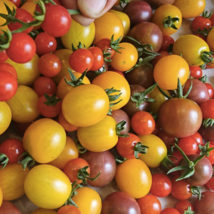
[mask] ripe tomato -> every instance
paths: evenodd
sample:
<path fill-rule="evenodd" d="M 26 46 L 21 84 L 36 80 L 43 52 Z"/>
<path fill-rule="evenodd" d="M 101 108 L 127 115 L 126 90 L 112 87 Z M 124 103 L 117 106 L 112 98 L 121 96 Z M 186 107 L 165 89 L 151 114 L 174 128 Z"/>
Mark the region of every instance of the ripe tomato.
<path fill-rule="evenodd" d="M 115 178 L 118 186 L 120 190 L 125 192 L 129 194 L 131 196 L 135 198 L 140 198 L 146 196 L 150 190 L 152 181 L 151 173 L 149 169 L 145 163 L 141 160 L 137 159 L 129 159 L 122 163 L 123 164 L 118 165 Z"/>
<path fill-rule="evenodd" d="M 99 69 L 103 66 L 104 62 L 103 54 L 102 50 L 98 47 L 90 47 L 89 49 L 93 56 L 94 60 L 93 64 L 91 68 L 92 71 L 95 71 Z"/>
<path fill-rule="evenodd" d="M 153 22 L 159 26 L 164 35 L 170 35 L 174 33 L 181 27 L 182 21 L 182 16 L 181 12 L 179 8 L 173 5 L 169 4 L 165 4 L 158 7 L 153 16 Z"/>
<path fill-rule="evenodd" d="M 37 107 L 38 97 L 34 90 L 27 86 L 21 85 L 20 85 L 17 90 L 16 94 L 9 100 L 7 102 L 10 107 L 12 114 L 13 120 L 17 122 L 24 123 L 30 122 L 37 118 L 39 114 Z"/>
<path fill-rule="evenodd" d="M 214 41 L 213 43 L 214 35 L 214 29 L 212 28 L 209 32 L 206 40 L 211 50 L 214 50 Z"/>
<path fill-rule="evenodd" d="M 9 105 L 5 102 L 0 102 L 0 135 L 6 131 L 10 124 L 12 117 L 11 109 L 10 109 Z"/>
<path fill-rule="evenodd" d="M 190 186 L 186 181 L 180 180 L 182 181 L 174 181 L 172 184 L 172 193 L 171 191 L 172 196 L 178 200 L 184 200 L 189 199 L 192 195 L 190 188 Z"/>
<path fill-rule="evenodd" d="M 200 104 L 202 105 L 200 105 L 203 116 L 204 119 L 209 118 L 210 118 L 214 119 L 214 99 L 211 99 L 206 101 L 202 103 Z"/>
<path fill-rule="evenodd" d="M 67 121 L 75 126 L 80 127 L 84 127 L 88 126 L 93 125 L 104 119 L 107 114 L 109 110 L 109 99 L 107 95 L 104 90 L 100 87 L 96 85 L 92 84 L 88 84 L 90 85 L 81 85 L 75 88 L 68 93 L 63 100 L 62 105 L 62 109 L 63 115 Z"/>
<path fill-rule="evenodd" d="M 198 144 L 195 139 L 191 136 L 183 138 L 181 138 L 179 139 L 178 144 L 180 148 L 184 151 L 186 155 L 192 155 L 197 154 L 199 149 Z"/>
<path fill-rule="evenodd" d="M 21 2 L 21 0 L 9 0 L 18 7 L 20 6 Z"/>
<path fill-rule="evenodd" d="M 127 104 L 130 98 L 130 87 L 126 79 L 121 75 L 117 73 L 112 71 L 108 71 L 101 74 L 94 79 L 92 83 L 101 87 L 106 90 L 112 88 L 119 91 L 117 92 L 111 93 L 110 96 L 121 94 L 116 100 L 110 101 L 111 108 L 112 110 L 116 110 L 121 108 Z"/>
<path fill-rule="evenodd" d="M 57 211 L 57 214 L 72 214 L 70 213 L 75 214 L 81 214 L 81 213 L 79 209 L 80 208 L 75 207 L 75 206 L 66 205 L 62 207 Z"/>
<path fill-rule="evenodd" d="M 3 198 L 3 193 L 1 187 L 0 189 L 0 208 L 2 206 Z"/>
<path fill-rule="evenodd" d="M 112 58 L 111 66 L 116 70 L 118 71 L 122 71 L 122 72 L 130 70 L 133 66 L 134 67 L 138 59 L 138 54 L 137 50 L 134 45 L 131 44 L 126 42 L 122 42 L 124 43 L 120 43 L 119 46 L 118 52 L 116 52 Z"/>
<path fill-rule="evenodd" d="M 0 214 L 21 214 L 21 213 L 13 203 L 7 201 L 3 201 L 3 202 L 0 208 Z"/>
<path fill-rule="evenodd" d="M 61 37 L 61 40 L 65 48 L 70 49 L 72 49 L 72 46 L 76 48 L 79 44 L 80 43 L 87 48 L 91 45 L 94 39 L 95 35 L 95 25 L 93 21 L 89 26 L 84 26 L 80 24 L 73 19 L 72 21 L 72 25 L 71 25 L 69 30 L 66 34 Z"/>
<path fill-rule="evenodd" d="M 166 146 L 162 140 L 158 137 L 152 134 L 148 134 L 150 135 L 146 135 L 140 136 L 141 142 L 144 145 L 148 147 L 147 152 L 146 154 L 142 154 L 140 157 L 140 159 L 144 161 L 149 167 L 154 168 L 159 166 L 162 160 L 166 157 L 167 153 L 167 149 Z"/>
<path fill-rule="evenodd" d="M 67 132 L 72 132 L 78 129 L 77 128 L 77 127 L 67 122 L 64 117 L 62 112 L 61 111 L 58 117 L 58 121 L 63 127 Z"/>
<path fill-rule="evenodd" d="M 210 99 L 214 98 L 214 90 L 213 86 L 209 83 L 205 83 L 206 86 L 208 90 L 209 96 Z"/>
<path fill-rule="evenodd" d="M 0 186 L 2 190 L 3 194 L 3 199 L 6 200 L 14 200 L 20 198 L 23 194 L 24 196 L 24 182 L 25 178 L 28 173 L 28 169 L 26 169 L 24 170 L 20 164 L 10 164 L 4 168 L 3 167 L 0 171 Z"/>
<path fill-rule="evenodd" d="M 177 88 L 177 85 L 178 77 L 180 81 L 183 86 L 187 80 L 189 76 L 189 67 L 187 63 L 182 57 L 175 55 L 169 55 L 160 59 L 157 63 L 154 68 L 154 78 L 160 88 L 168 90 L 173 90 Z M 168 69 L 171 68 L 170 70 Z"/>
<path fill-rule="evenodd" d="M 100 152 L 108 150 L 114 147 L 118 141 L 118 137 L 116 131 L 116 122 L 112 117 L 108 116 L 107 115 L 104 119 L 94 125 L 93 125 L 86 127 L 78 128 L 77 133 L 78 139 L 82 146 L 88 150 L 94 152 Z"/>
<path fill-rule="evenodd" d="M 53 120 L 48 118 L 44 118 L 36 121 L 31 124 L 27 129 L 24 134 L 23 141 L 23 145 L 25 149 L 37 162 L 42 163 L 47 163 L 52 161 L 58 157 L 63 150 L 65 146 L 66 142 L 66 134 L 63 127 L 60 124 Z"/>
<path fill-rule="evenodd" d="M 29 199 L 31 201 L 36 205 L 39 207 L 46 209 L 54 209 L 58 208 L 64 204 L 67 200 L 70 194 L 72 189 L 71 184 L 68 178 L 62 171 L 55 167 L 50 165 L 44 164 L 45 165 L 40 165 L 36 166 L 30 170 L 24 182 L 24 190 L 26 195 Z"/>
<path fill-rule="evenodd" d="M 161 214 L 180 214 L 180 213 L 177 209 L 173 208 L 168 208 L 164 209 L 162 212 L 161 210 Z"/>
<path fill-rule="evenodd" d="M 5 63 L 0 63 L 0 72 L 3 72 L 1 71 L 6 72 L 4 71 L 8 72 L 13 75 L 16 80 L 17 78 L 17 73 L 14 67 L 8 63 L 3 62 Z"/>
<path fill-rule="evenodd" d="M 167 51 L 171 50 L 172 46 L 173 48 L 174 40 L 171 36 L 167 35 L 163 35 L 163 42 L 161 47 L 161 51 Z"/>
<path fill-rule="evenodd" d="M 4 63 L 8 58 L 6 51 L 7 50 L 3 50 L 1 51 L 0 52 L 0 63 Z"/>
<path fill-rule="evenodd" d="M 27 10 L 30 14 L 34 16 L 34 14 L 36 10 L 37 5 L 35 1 L 31 0 L 28 0 L 25 2 L 24 3 L 21 7 L 23 9 Z"/>
<path fill-rule="evenodd" d="M 115 14 L 108 12 L 102 16 L 96 19 L 94 23 L 95 23 L 95 36 L 94 43 L 97 43 L 99 40 L 104 39 L 106 38 L 111 39 L 112 35 L 114 35 L 114 39 L 117 40 L 117 39 L 122 40 L 122 39 L 124 35 L 124 29 L 121 21 Z"/>
<path fill-rule="evenodd" d="M 191 201 L 185 200 L 181 200 L 183 201 L 179 201 L 175 204 L 175 208 L 181 213 L 179 214 L 185 214 L 185 210 L 186 212 L 190 206 L 190 208 L 193 212 L 193 207 L 191 203 L 189 202 Z"/>
<path fill-rule="evenodd" d="M 190 73 L 191 77 L 198 79 L 202 77 L 203 73 L 201 68 L 199 67 L 201 66 L 196 66 L 192 65 L 194 66 L 190 66 Z"/>
<path fill-rule="evenodd" d="M 210 190 L 214 190 L 214 177 L 213 177 L 207 182 L 206 187 L 206 188 Z"/>
<path fill-rule="evenodd" d="M 57 212 L 53 210 L 44 209 L 40 208 L 39 208 L 35 210 L 30 214 L 57 214 Z"/>

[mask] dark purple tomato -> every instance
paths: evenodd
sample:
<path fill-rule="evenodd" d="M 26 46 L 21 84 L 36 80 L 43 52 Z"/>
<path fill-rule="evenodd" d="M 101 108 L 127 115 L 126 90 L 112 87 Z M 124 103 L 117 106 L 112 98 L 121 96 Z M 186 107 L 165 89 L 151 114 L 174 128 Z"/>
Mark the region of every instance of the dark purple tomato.
<path fill-rule="evenodd" d="M 209 95 L 206 85 L 201 81 L 197 79 L 188 79 L 186 83 L 185 84 L 184 89 L 184 93 L 188 93 L 187 92 L 189 89 L 191 85 L 191 81 L 192 83 L 192 88 L 190 93 L 188 97 L 190 99 L 198 103 L 199 104 L 208 100 L 209 99 Z"/>
<path fill-rule="evenodd" d="M 199 201 L 199 199 L 195 201 L 194 205 L 194 209 L 196 213 L 197 214 L 214 214 L 214 192 L 208 191 L 202 193 L 202 197 Z"/>
<path fill-rule="evenodd" d="M 132 24 L 137 24 L 142 21 L 149 21 L 151 19 L 152 13 L 152 9 L 150 5 L 146 2 L 145 1 L 141 1 L 137 0 L 138 1 L 133 1 L 128 4 L 127 5 L 124 9 L 124 12 L 128 15 L 130 19 Z"/>
<path fill-rule="evenodd" d="M 163 129 L 163 131 L 172 136 L 180 138 L 187 137 L 192 135 L 198 131 L 202 123 L 202 113 L 200 108 L 197 103 L 189 99 L 178 98 L 174 98 L 164 102 L 161 106 L 158 113 L 158 119 L 159 127 Z"/>
<path fill-rule="evenodd" d="M 206 128 L 203 126 L 202 125 L 199 131 L 202 136 L 204 139 L 204 140 L 209 141 L 214 141 L 214 126 L 208 127 Z"/>
<path fill-rule="evenodd" d="M 130 32 L 129 34 L 132 38 L 133 37 L 144 45 L 145 44 L 149 44 L 153 46 L 154 51 L 159 51 L 162 45 L 163 40 L 163 36 L 162 32 L 158 26 L 158 25 L 155 24 L 151 22 L 141 22 L 133 27 Z"/>
<path fill-rule="evenodd" d="M 142 86 L 146 88 L 152 85 L 154 81 L 153 74 L 153 67 L 147 64 L 145 64 L 138 67 L 137 67 L 130 72 L 126 74 L 126 78 L 130 84 L 137 84 Z"/>
<path fill-rule="evenodd" d="M 155 6 L 159 6 L 163 4 L 173 4 L 175 0 L 146 0 L 146 1 Z"/>
<path fill-rule="evenodd" d="M 134 115 L 137 111 L 142 110 L 140 111 L 147 110 L 148 108 L 149 103 L 144 101 L 141 102 L 138 96 L 135 96 L 138 94 L 143 92 L 144 90 L 145 92 L 145 88 L 139 85 L 130 85 L 131 91 L 131 97 L 133 98 L 130 98 L 129 102 L 125 105 L 123 109 L 130 117 Z M 145 98 L 148 98 L 148 95 L 146 95 Z M 133 99 L 136 99 L 136 101 L 133 101 Z"/>
<path fill-rule="evenodd" d="M 120 109 L 118 110 L 116 110 L 112 112 L 112 116 L 115 120 L 117 124 L 122 121 L 124 120 L 127 123 L 124 125 L 124 129 L 119 133 L 124 134 L 128 134 L 130 130 L 130 119 L 126 112 Z"/>
<path fill-rule="evenodd" d="M 141 212 L 138 204 L 135 199 L 130 196 L 126 193 L 122 192 L 115 192 L 113 193 L 112 193 L 105 198 L 102 205 L 102 210 L 101 214 L 141 214 Z"/>
<path fill-rule="evenodd" d="M 92 181 L 88 180 L 88 183 L 93 186 L 100 187 L 102 187 L 110 183 L 113 179 L 115 175 L 116 171 L 116 164 L 114 156 L 108 151 L 104 151 L 106 152 L 89 152 L 85 153 L 82 157 L 89 163 L 90 169 L 90 177 L 96 177 L 96 176 L 99 172 L 100 174 L 96 180 Z"/>

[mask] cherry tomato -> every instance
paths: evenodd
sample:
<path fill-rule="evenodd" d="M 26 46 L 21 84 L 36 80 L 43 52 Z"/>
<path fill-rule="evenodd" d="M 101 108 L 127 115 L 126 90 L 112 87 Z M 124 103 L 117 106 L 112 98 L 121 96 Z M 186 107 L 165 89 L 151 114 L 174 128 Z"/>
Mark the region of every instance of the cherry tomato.
<path fill-rule="evenodd" d="M 57 214 L 72 214 L 70 213 L 75 214 L 81 214 L 81 213 L 79 209 L 80 208 L 75 207 L 75 206 L 66 205 L 62 207 L 57 211 Z"/>
<path fill-rule="evenodd" d="M 16 70 L 13 66 L 8 63 L 0 63 L 0 72 L 8 72 L 13 75 L 16 80 L 17 78 L 17 74 Z"/>
<path fill-rule="evenodd" d="M 177 209 L 173 208 L 168 208 L 164 209 L 162 212 L 161 210 L 161 214 L 180 214 L 180 213 Z"/>
<path fill-rule="evenodd" d="M 187 200 L 181 200 L 183 201 L 179 201 L 175 204 L 175 208 L 181 213 L 179 214 L 185 214 L 185 211 L 188 210 L 189 207 L 193 212 L 193 207 L 191 203 Z"/>
<path fill-rule="evenodd" d="M 208 90 L 209 96 L 210 99 L 214 98 L 214 90 L 213 86 L 209 83 L 205 83 L 206 86 Z"/>
<path fill-rule="evenodd" d="M 7 50 L 4 50 L 0 51 L 0 63 L 1 63 L 5 62 L 8 58 L 6 51 Z"/>
<path fill-rule="evenodd" d="M 182 181 L 174 181 L 172 184 L 172 193 L 171 191 L 172 196 L 178 200 L 184 200 L 189 199 L 192 195 L 190 188 L 190 183 L 189 185 L 186 181 L 180 180 Z"/>
<path fill-rule="evenodd" d="M 214 177 L 213 177 L 207 182 L 206 187 L 207 188 L 210 190 L 214 190 Z"/>
<path fill-rule="evenodd" d="M 16 7 L 19 7 L 21 3 L 21 0 L 10 0 L 12 3 L 16 5 Z"/>
<path fill-rule="evenodd" d="M 101 49 L 97 47 L 90 47 L 89 49 L 93 56 L 94 60 L 93 64 L 90 70 L 95 71 L 101 68 L 103 65 L 104 64 L 103 53 Z"/>
<path fill-rule="evenodd" d="M 196 141 L 192 136 L 188 137 L 187 137 L 179 139 L 178 144 L 180 148 L 184 151 L 186 155 L 192 155 L 197 154 L 199 149 L 198 145 L 199 145 Z"/>
<path fill-rule="evenodd" d="M 207 42 L 211 50 L 214 50 L 214 44 L 213 40 L 214 36 L 214 30 L 212 29 L 211 29 L 208 34 L 207 37 Z"/>
<path fill-rule="evenodd" d="M 190 66 L 190 74 L 193 78 L 200 79 L 202 77 L 203 73 L 201 68 L 199 67 L 201 66 L 196 66 L 192 65 L 194 66 Z"/>
<path fill-rule="evenodd" d="M 201 135 L 197 132 L 190 137 L 194 138 L 198 145 L 203 145 L 203 140 Z"/>
<path fill-rule="evenodd" d="M 53 210 L 39 208 L 37 209 L 30 214 L 57 214 L 57 212 Z"/>
<path fill-rule="evenodd" d="M 202 111 L 203 117 L 204 119 L 209 118 L 210 118 L 214 119 L 214 99 L 211 99 L 207 101 L 202 103 L 201 104 L 200 106 Z"/>
<path fill-rule="evenodd" d="M 17 207 L 12 203 L 7 201 L 3 201 L 3 202 L 0 208 L 0 214 L 21 214 L 21 213 Z"/>
<path fill-rule="evenodd" d="M 69 132 L 73 132 L 73 131 L 77 130 L 77 127 L 67 122 L 64 117 L 62 112 L 61 111 L 58 117 L 58 122 L 62 125 L 65 130 Z"/>
<path fill-rule="evenodd" d="M 0 102 L 0 134 L 4 133 L 7 129 L 9 126 L 11 122 L 12 116 L 11 110 L 9 106 L 6 102 Z"/>
<path fill-rule="evenodd" d="M 172 48 L 174 43 L 174 39 L 172 37 L 168 35 L 163 35 L 163 42 L 161 47 L 161 51 L 170 51 Z"/>

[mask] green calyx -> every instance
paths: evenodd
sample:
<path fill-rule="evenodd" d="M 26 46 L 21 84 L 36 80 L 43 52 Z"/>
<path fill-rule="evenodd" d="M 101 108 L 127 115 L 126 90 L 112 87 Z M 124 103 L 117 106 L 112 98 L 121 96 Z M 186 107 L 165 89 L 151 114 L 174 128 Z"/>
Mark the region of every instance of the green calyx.
<path fill-rule="evenodd" d="M 121 8 L 124 8 L 129 2 L 130 4 L 130 0 L 120 0 L 119 4 Z"/>
<path fill-rule="evenodd" d="M 199 145 L 200 153 L 200 155 L 205 155 L 203 156 L 209 157 L 210 152 L 214 149 L 214 147 L 210 147 L 210 142 L 206 142 L 208 143 L 204 143 L 206 144 L 202 146 L 203 145 Z"/>
<path fill-rule="evenodd" d="M 31 155 L 28 154 L 30 153 L 24 152 L 21 157 L 21 160 L 19 161 L 25 171 L 26 168 L 32 168 L 36 163 L 36 162 L 32 157 Z"/>
<path fill-rule="evenodd" d="M 205 128 L 211 127 L 214 126 L 214 119 L 210 118 L 207 118 L 203 120 L 203 123 L 202 123 Z"/>
<path fill-rule="evenodd" d="M 2 51 L 8 49 L 10 45 L 10 43 L 12 39 L 12 35 L 11 31 L 7 30 L 8 31 L 1 31 L 3 32 L 0 36 L 0 51 Z"/>
<path fill-rule="evenodd" d="M 201 53 L 200 57 L 203 61 L 203 62 L 207 64 L 208 63 L 214 62 L 212 61 L 214 60 L 213 53 L 208 51 L 205 51 Z"/>
<path fill-rule="evenodd" d="M 187 210 L 184 211 L 184 214 L 195 214 L 195 212 L 191 210 L 193 209 L 189 206 Z"/>
<path fill-rule="evenodd" d="M 124 129 L 126 124 L 126 121 L 124 120 L 120 121 L 122 122 L 117 123 L 116 128 L 116 135 L 120 137 L 126 137 L 129 135 L 125 134 L 121 134 L 121 133 Z"/>
<path fill-rule="evenodd" d="M 120 37 L 116 40 L 114 40 L 114 33 L 111 37 L 110 42 L 110 47 L 115 51 L 119 53 L 120 53 L 119 49 L 124 49 L 118 45 L 120 45 L 121 37 Z"/>
<path fill-rule="evenodd" d="M 204 12 L 203 10 L 202 17 L 206 18 L 210 18 L 212 14 L 211 12 L 205 10 Z"/>
<path fill-rule="evenodd" d="M 164 28 L 171 28 L 176 30 L 179 28 L 176 27 L 176 23 L 179 22 L 180 19 L 177 17 L 173 17 L 169 16 L 167 17 L 163 20 L 163 24 Z"/>
<path fill-rule="evenodd" d="M 7 165 L 9 161 L 9 159 L 7 155 L 3 153 L 0 153 L 0 166 L 1 164 L 2 168 L 5 168 Z"/>
<path fill-rule="evenodd" d="M 86 46 L 80 42 L 79 42 L 76 48 L 72 42 L 72 48 L 73 52 L 79 49 L 83 49 L 87 47 Z"/>
<path fill-rule="evenodd" d="M 140 142 L 137 142 L 134 147 L 134 154 L 135 158 L 139 158 L 139 155 L 142 154 L 146 154 L 149 147 L 148 147 L 144 145 Z"/>
<path fill-rule="evenodd" d="M 190 190 L 193 196 L 194 195 L 195 196 L 200 200 L 202 195 L 202 191 L 201 187 L 197 186 L 191 186 Z"/>
<path fill-rule="evenodd" d="M 60 101 L 62 100 L 55 95 L 51 95 L 49 96 L 48 94 L 44 94 L 46 101 L 43 103 L 46 104 L 48 106 L 54 106 Z"/>

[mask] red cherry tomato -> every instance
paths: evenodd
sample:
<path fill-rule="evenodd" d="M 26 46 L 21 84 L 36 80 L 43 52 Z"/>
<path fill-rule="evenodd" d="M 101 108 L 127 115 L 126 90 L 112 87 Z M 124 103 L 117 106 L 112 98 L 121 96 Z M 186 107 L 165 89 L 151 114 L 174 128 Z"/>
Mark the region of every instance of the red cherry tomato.
<path fill-rule="evenodd" d="M 208 90 L 209 96 L 210 99 L 214 98 L 214 90 L 213 86 L 209 83 L 205 83 L 206 86 Z"/>
<path fill-rule="evenodd" d="M 190 186 L 186 181 L 182 180 L 180 181 L 174 181 L 172 184 L 172 191 L 171 193 L 173 197 L 179 200 L 184 200 L 189 199 L 192 195 L 190 188 Z"/>
<path fill-rule="evenodd" d="M 168 208 L 164 209 L 162 212 L 161 210 L 161 214 L 180 214 L 180 213 L 177 209 L 173 208 Z"/>
<path fill-rule="evenodd" d="M 214 191 L 214 177 L 212 177 L 208 182 L 206 185 L 206 189 L 207 188 L 210 190 Z"/>
<path fill-rule="evenodd" d="M 94 62 L 91 68 L 92 71 L 95 71 L 101 68 L 102 67 L 104 63 L 103 54 L 102 50 L 98 47 L 90 47 L 89 50 L 93 54 L 94 60 Z"/>
<path fill-rule="evenodd" d="M 8 201 L 3 201 L 2 206 L 0 208 L 0 214 L 21 214 L 20 210 L 12 203 Z"/>
<path fill-rule="evenodd" d="M 198 144 L 199 145 L 203 145 L 203 139 L 201 135 L 197 132 L 195 134 L 191 136 L 191 137 L 195 139 L 195 140 Z"/>
<path fill-rule="evenodd" d="M 179 201 L 175 204 L 175 208 L 181 213 L 179 214 L 184 214 L 187 209 L 188 211 L 189 206 L 193 212 L 193 207 L 191 203 L 189 202 L 191 201 L 185 200 L 181 200 L 183 201 Z"/>
<path fill-rule="evenodd" d="M 81 214 L 80 210 L 78 210 L 80 209 L 74 206 L 68 205 L 65 206 L 61 207 L 57 212 L 57 214 Z"/>
<path fill-rule="evenodd" d="M 190 67 L 190 75 L 194 78 L 198 79 L 202 77 L 203 73 L 201 68 L 198 66 L 193 66 L 195 65 L 191 66 Z"/>
<path fill-rule="evenodd" d="M 198 144 L 194 138 L 190 136 L 191 137 L 187 137 L 179 139 L 178 144 L 180 148 L 184 151 L 186 155 L 192 155 L 197 154 L 199 149 Z"/>
<path fill-rule="evenodd" d="M 191 24 L 191 26 L 190 26 L 193 33 L 199 33 L 199 35 L 201 31 L 210 29 L 212 25 L 212 21 L 205 15 L 205 12 L 202 16 L 198 16 L 194 18 Z"/>
<path fill-rule="evenodd" d="M 209 118 L 210 118 L 214 119 L 214 99 L 210 99 L 202 103 L 201 104 L 200 106 L 202 111 L 203 117 L 204 119 Z"/>
<path fill-rule="evenodd" d="M 1 63 L 5 62 L 8 58 L 6 51 L 7 50 L 4 50 L 0 51 L 0 63 Z"/>
<path fill-rule="evenodd" d="M 161 51 L 165 51 L 170 52 L 168 51 L 172 50 L 172 47 L 174 43 L 174 40 L 171 36 L 167 35 L 163 35 L 163 41 L 161 49 Z"/>
<path fill-rule="evenodd" d="M 0 63 L 0 72 L 7 72 L 11 73 L 14 77 L 16 80 L 17 78 L 17 73 L 14 67 L 11 65 L 7 63 Z"/>

